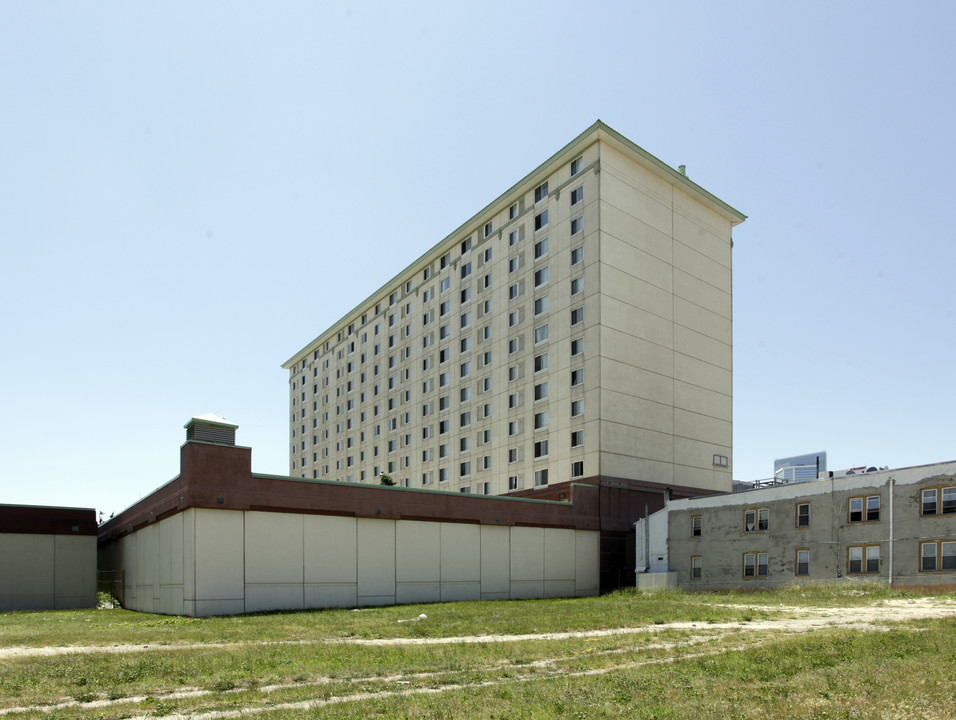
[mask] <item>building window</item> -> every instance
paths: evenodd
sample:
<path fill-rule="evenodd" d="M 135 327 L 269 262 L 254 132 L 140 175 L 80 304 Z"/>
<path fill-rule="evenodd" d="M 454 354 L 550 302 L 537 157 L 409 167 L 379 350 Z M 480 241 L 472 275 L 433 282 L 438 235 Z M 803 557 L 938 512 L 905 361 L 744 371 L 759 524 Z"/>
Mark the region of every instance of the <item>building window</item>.
<path fill-rule="evenodd" d="M 545 411 L 534 414 L 534 427 L 536 430 L 546 428 L 548 425 L 548 411 Z"/>
<path fill-rule="evenodd" d="M 546 182 L 537 187 L 534 192 L 534 198 L 535 204 L 547 198 L 548 196 L 548 183 Z"/>
<path fill-rule="evenodd" d="M 579 324 L 583 322 L 583 307 L 579 307 L 571 310 L 571 325 L 573 326 Z"/>
<path fill-rule="evenodd" d="M 571 296 L 581 293 L 583 290 L 583 277 L 579 277 L 571 280 Z"/>
<path fill-rule="evenodd" d="M 544 256 L 548 253 L 548 248 L 549 242 L 548 238 L 544 238 L 534 244 L 534 257 L 536 260 Z"/>
<path fill-rule="evenodd" d="M 508 452 L 508 462 L 511 463 L 517 462 L 519 458 L 519 450 L 516 448 L 511 448 Z"/>
<path fill-rule="evenodd" d="M 575 265 L 583 261 L 583 246 L 580 246 L 571 250 L 571 266 Z"/>
<path fill-rule="evenodd" d="M 718 467 L 729 467 L 729 460 L 728 456 L 720 454 L 713 454 L 713 466 Z"/>
<path fill-rule="evenodd" d="M 923 490 L 921 496 L 921 515 L 926 516 L 930 516 L 940 514 L 952 514 L 956 513 L 956 486 L 933 488 Z M 939 500 L 941 495 L 941 506 Z"/>
<path fill-rule="evenodd" d="M 441 293 L 446 293 L 450 288 L 450 277 L 445 277 L 440 280 L 439 289 Z"/>
<path fill-rule="evenodd" d="M 880 554 L 880 550 L 879 545 L 870 545 L 866 546 L 850 546 L 848 549 L 848 559 L 847 570 L 848 574 L 879 574 Z"/>
<path fill-rule="evenodd" d="M 577 386 L 583 384 L 583 369 L 578 369 L 576 370 L 572 370 L 571 375 L 571 386 Z"/>
<path fill-rule="evenodd" d="M 509 408 L 513 408 L 521 406 L 521 393 L 513 393 L 509 395 Z"/>
<path fill-rule="evenodd" d="M 575 461 L 571 463 L 571 477 L 575 478 L 584 477 L 584 461 Z"/>
<path fill-rule="evenodd" d="M 546 399 L 548 396 L 548 382 L 544 382 L 534 386 L 534 397 L 535 401 Z"/>
<path fill-rule="evenodd" d="M 538 327 L 534 331 L 534 341 L 536 344 L 542 342 L 548 338 L 548 325 L 547 323 Z"/>
<path fill-rule="evenodd" d="M 571 177 L 579 173 L 583 167 L 583 157 L 578 157 L 570 163 L 570 171 Z"/>
<path fill-rule="evenodd" d="M 509 233 L 509 246 L 512 246 L 518 243 L 520 238 L 519 229 L 516 228 Z"/>
<path fill-rule="evenodd" d="M 472 246 L 472 240 L 473 239 L 469 238 L 461 243 L 461 254 L 463 255 L 471 250 Z"/>
<path fill-rule="evenodd" d="M 575 431 L 571 433 L 570 445 L 572 449 L 574 448 L 583 446 L 583 431 Z"/>
<path fill-rule="evenodd" d="M 519 324 L 521 320 L 521 313 L 520 309 L 513 311 L 509 313 L 509 327 L 513 327 Z"/>
<path fill-rule="evenodd" d="M 571 402 L 571 418 L 578 417 L 583 415 L 583 400 L 576 400 Z"/>
<path fill-rule="evenodd" d="M 584 217 L 580 216 L 571 220 L 571 234 L 572 236 L 582 231 L 583 227 L 583 218 Z"/>
<path fill-rule="evenodd" d="M 583 338 L 579 338 L 571 341 L 571 353 L 570 353 L 572 357 L 583 353 Z"/>
<path fill-rule="evenodd" d="M 859 497 L 854 497 L 849 499 L 849 522 L 853 523 L 864 522 L 875 522 L 880 520 L 880 495 L 875 496 Z"/>
<path fill-rule="evenodd" d="M 745 553 L 743 557 L 743 574 L 745 578 L 764 577 L 768 576 L 768 553 Z"/>
<path fill-rule="evenodd" d="M 920 543 L 920 572 L 949 572 L 956 571 L 956 541 L 946 540 L 942 541 L 929 541 Z"/>
<path fill-rule="evenodd" d="M 463 305 L 469 302 L 472 298 L 472 293 L 471 286 L 468 286 L 460 291 L 460 304 Z"/>
<path fill-rule="evenodd" d="M 541 268 L 534 273 L 534 285 L 536 288 L 541 286 L 547 283 L 549 274 L 547 266 Z"/>
<path fill-rule="evenodd" d="M 439 483 L 447 482 L 448 478 L 448 468 L 439 468 Z"/>
<path fill-rule="evenodd" d="M 694 515 L 691 517 L 692 533 L 692 537 L 700 537 L 702 528 L 702 515 Z"/>
<path fill-rule="evenodd" d="M 534 220 L 534 228 L 535 232 L 539 231 L 548 225 L 548 210 L 546 209 L 540 213 L 535 215 Z"/>
<path fill-rule="evenodd" d="M 509 421 L 508 428 L 508 435 L 513 436 L 518 434 L 520 426 L 518 421 Z"/>
<path fill-rule="evenodd" d="M 809 576 L 809 550 L 804 549 L 796 550 L 796 557 L 795 574 L 798 576 Z"/>
<path fill-rule="evenodd" d="M 543 295 L 545 296 L 535 299 L 534 304 L 534 312 L 535 316 L 537 316 L 547 312 L 549 305 L 549 295 Z"/>
<path fill-rule="evenodd" d="M 509 476 L 508 481 L 508 487 L 509 491 L 518 489 L 518 475 Z"/>
<path fill-rule="evenodd" d="M 548 484 L 548 470 L 546 469 L 535 471 L 534 476 L 534 482 L 535 486 L 542 486 Z"/>
<path fill-rule="evenodd" d="M 701 579 L 702 569 L 702 557 L 698 555 L 691 557 L 691 570 L 690 579 L 693 581 L 698 581 Z"/>
<path fill-rule="evenodd" d="M 509 208 L 509 220 L 512 220 L 516 218 L 518 214 L 518 204 L 514 202 Z"/>
<path fill-rule="evenodd" d="M 484 237 L 487 237 L 486 238 L 491 235 L 493 231 L 493 227 L 492 222 L 489 222 L 484 225 Z"/>
<path fill-rule="evenodd" d="M 548 368 L 548 353 L 543 353 L 534 357 L 534 371 L 535 373 L 539 372 Z"/>
<path fill-rule="evenodd" d="M 572 206 L 575 205 L 583 200 L 583 186 L 580 186 L 572 190 L 570 203 Z"/>
<path fill-rule="evenodd" d="M 466 436 L 461 438 L 459 442 L 460 448 L 460 452 L 468 452 L 471 448 L 471 440 L 470 436 Z"/>
<path fill-rule="evenodd" d="M 534 442 L 534 458 L 537 459 L 548 455 L 548 442 L 549 441 L 545 440 Z"/>
<path fill-rule="evenodd" d="M 465 279 L 471 274 L 472 270 L 472 264 L 470 260 L 469 262 L 465 263 L 461 266 L 460 275 L 461 279 Z"/>
<path fill-rule="evenodd" d="M 796 505 L 796 527 L 800 528 L 809 527 L 810 523 L 810 507 L 809 503 L 800 503 Z"/>
<path fill-rule="evenodd" d="M 769 508 L 745 509 L 744 530 L 746 532 L 767 531 L 769 528 Z"/>

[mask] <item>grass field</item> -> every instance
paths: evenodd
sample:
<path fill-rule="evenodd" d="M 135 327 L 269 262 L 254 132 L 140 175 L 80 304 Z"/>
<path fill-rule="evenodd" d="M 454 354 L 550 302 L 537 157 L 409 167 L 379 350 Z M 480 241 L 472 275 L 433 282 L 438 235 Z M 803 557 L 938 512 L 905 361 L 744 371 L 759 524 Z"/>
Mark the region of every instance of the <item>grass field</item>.
<path fill-rule="evenodd" d="M 333 610 L 194 619 L 105 610 L 0 614 L 0 718 L 259 718 L 266 720 L 282 718 L 695 718 L 956 718 L 956 597 L 874 586 L 854 589 L 825 587 L 747 594 L 639 593 L 624 591 L 596 598 L 420 605 L 358 610 Z"/>

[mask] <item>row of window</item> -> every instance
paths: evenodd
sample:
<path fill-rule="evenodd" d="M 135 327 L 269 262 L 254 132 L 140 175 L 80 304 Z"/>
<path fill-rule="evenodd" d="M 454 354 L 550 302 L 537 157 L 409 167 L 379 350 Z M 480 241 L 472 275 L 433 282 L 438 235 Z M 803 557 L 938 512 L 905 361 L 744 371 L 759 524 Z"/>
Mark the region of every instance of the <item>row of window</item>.
<path fill-rule="evenodd" d="M 956 572 L 956 540 L 932 540 L 920 542 L 919 572 Z M 878 575 L 880 571 L 880 544 L 848 546 L 846 562 L 846 574 L 851 575 Z M 769 554 L 765 552 L 747 552 L 742 555 L 742 578 L 763 578 L 769 576 Z M 810 549 L 796 549 L 793 570 L 795 576 L 810 576 Z M 703 558 L 699 555 L 692 555 L 690 566 L 690 578 L 694 581 L 701 581 L 703 572 Z"/>
<path fill-rule="evenodd" d="M 921 490 L 921 516 L 925 517 L 956 513 L 956 485 L 925 489 Z M 871 495 L 848 498 L 848 523 L 879 522 L 881 510 L 881 495 Z M 744 510 L 743 529 L 745 533 L 768 531 L 770 526 L 770 508 L 749 508 Z M 794 526 L 798 528 L 810 527 L 810 503 L 804 502 L 795 504 Z M 702 536 L 702 515 L 691 515 L 691 536 L 696 537 Z"/>

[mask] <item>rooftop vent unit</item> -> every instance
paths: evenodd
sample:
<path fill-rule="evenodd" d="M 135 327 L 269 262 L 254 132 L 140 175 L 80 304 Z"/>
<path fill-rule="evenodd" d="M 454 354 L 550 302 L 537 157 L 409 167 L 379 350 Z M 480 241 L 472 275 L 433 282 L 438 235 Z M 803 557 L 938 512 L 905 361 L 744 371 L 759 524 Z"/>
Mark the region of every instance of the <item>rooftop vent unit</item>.
<path fill-rule="evenodd" d="M 206 442 L 234 446 L 235 442 L 235 431 L 239 426 L 213 414 L 207 414 L 191 418 L 185 425 L 187 442 L 192 441 Z"/>

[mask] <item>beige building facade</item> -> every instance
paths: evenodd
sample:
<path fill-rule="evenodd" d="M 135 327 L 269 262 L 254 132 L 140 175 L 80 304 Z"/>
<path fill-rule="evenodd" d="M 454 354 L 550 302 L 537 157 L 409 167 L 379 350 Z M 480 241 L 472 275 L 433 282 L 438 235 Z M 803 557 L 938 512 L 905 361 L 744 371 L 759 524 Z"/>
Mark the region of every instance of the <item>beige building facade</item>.
<path fill-rule="evenodd" d="M 732 228 L 746 217 L 599 121 L 289 358 L 290 475 L 306 478 L 377 484 L 383 472 L 405 487 L 491 494 L 533 489 L 584 478 L 626 478 L 709 492 L 730 490 L 732 458 Z"/>
<path fill-rule="evenodd" d="M 672 584 L 689 588 L 767 587 L 815 581 L 876 581 L 905 585 L 956 584 L 956 461 L 937 464 L 872 472 L 774 486 L 717 496 L 670 501 L 664 509 L 637 523 L 637 558 L 638 584 L 654 585 L 658 573 L 672 573 Z"/>

